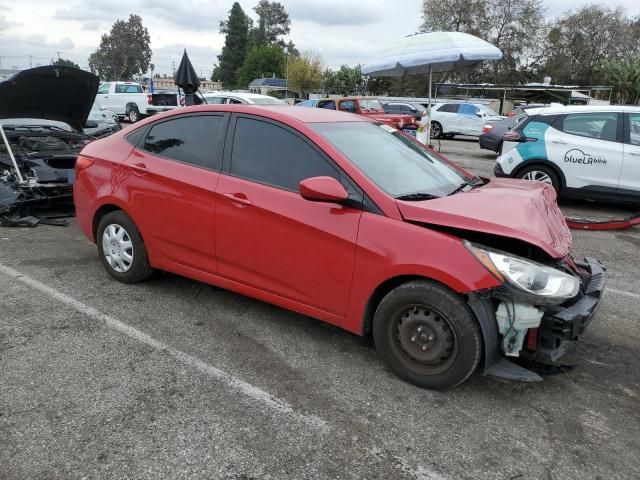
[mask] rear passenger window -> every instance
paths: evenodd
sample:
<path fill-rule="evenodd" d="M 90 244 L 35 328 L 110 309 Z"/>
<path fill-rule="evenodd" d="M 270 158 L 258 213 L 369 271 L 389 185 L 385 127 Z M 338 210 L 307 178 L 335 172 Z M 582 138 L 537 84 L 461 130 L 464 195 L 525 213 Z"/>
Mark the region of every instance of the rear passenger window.
<path fill-rule="evenodd" d="M 640 114 L 631 113 L 629 116 L 629 144 L 634 145 L 640 146 Z"/>
<path fill-rule="evenodd" d="M 567 114 L 563 120 L 562 131 L 566 133 L 586 137 L 610 141 L 616 141 L 617 137 L 618 115 L 615 113 L 582 113 L 580 114 Z"/>
<path fill-rule="evenodd" d="M 149 131 L 144 142 L 143 149 L 154 154 L 196 166 L 214 169 L 219 162 L 214 163 L 217 144 L 224 118 L 224 116 L 204 115 L 202 116 L 190 116 L 173 119 L 154 125 Z"/>
<path fill-rule="evenodd" d="M 299 181 L 312 177 L 321 176 L 328 176 L 339 179 L 339 172 L 312 147 L 300 138 L 282 127 L 263 121 L 245 118 L 237 118 L 231 157 L 230 174 L 283 189 L 299 192 Z"/>
<path fill-rule="evenodd" d="M 439 112 L 452 113 L 456 113 L 458 112 L 459 104 L 443 104 L 438 110 Z"/>
<path fill-rule="evenodd" d="M 459 105 L 459 110 L 458 110 L 460 114 L 473 115 L 477 113 L 479 113 L 479 109 L 473 105 L 467 104 L 461 104 L 463 105 Z"/>

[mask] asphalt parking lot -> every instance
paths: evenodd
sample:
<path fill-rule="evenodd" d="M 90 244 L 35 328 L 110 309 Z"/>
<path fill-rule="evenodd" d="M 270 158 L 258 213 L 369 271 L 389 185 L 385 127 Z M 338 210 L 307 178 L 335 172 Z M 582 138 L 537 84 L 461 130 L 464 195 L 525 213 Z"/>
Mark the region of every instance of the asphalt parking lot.
<path fill-rule="evenodd" d="M 608 267 L 609 289 L 597 318 L 567 362 L 576 368 L 534 384 L 515 383 L 476 375 L 456 390 L 442 393 L 419 389 L 401 381 L 378 360 L 372 342 L 294 313 L 174 275 L 158 274 L 150 282 L 129 286 L 112 281 L 103 270 L 94 248 L 73 224 L 66 228 L 43 226 L 33 229 L 0 229 L 0 477 L 4 479 L 44 478 L 373 479 L 640 479 L 640 341 L 640 228 L 617 232 L 574 232 L 575 255 L 597 257 Z M 479 150 L 475 140 L 442 141 L 441 152 L 478 174 L 490 175 L 495 154 Z M 626 216 L 631 210 L 574 202 L 562 202 L 563 210 L 577 216 Z"/>

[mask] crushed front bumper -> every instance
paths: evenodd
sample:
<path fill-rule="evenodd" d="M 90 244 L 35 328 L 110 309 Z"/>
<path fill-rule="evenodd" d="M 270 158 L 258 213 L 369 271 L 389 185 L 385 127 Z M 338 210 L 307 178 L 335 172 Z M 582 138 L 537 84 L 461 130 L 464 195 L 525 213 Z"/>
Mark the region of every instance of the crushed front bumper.
<path fill-rule="evenodd" d="M 586 258 L 581 262 L 576 262 L 576 266 L 584 272 L 583 287 L 579 298 L 571 303 L 547 307 L 541 321 L 539 328 L 529 330 L 528 335 L 534 335 L 534 341 L 527 337 L 526 343 L 527 347 L 520 351 L 520 356 L 526 359 L 550 363 L 555 362 L 567 352 L 568 346 L 582 334 L 596 314 L 605 289 L 606 281 L 605 267 L 595 258 Z M 512 362 L 503 356 L 495 313 L 495 292 L 487 291 L 471 295 L 469 304 L 479 322 L 483 334 L 484 348 L 484 374 L 520 381 L 539 381 L 543 379 L 537 374 Z"/>
<path fill-rule="evenodd" d="M 539 359 L 553 362 L 559 359 L 566 351 L 569 341 L 576 340 L 584 332 L 596 313 L 605 290 L 606 280 L 605 268 L 599 261 L 593 258 L 585 258 L 583 262 L 576 262 L 576 265 L 588 273 L 589 277 L 584 286 L 581 296 L 577 301 L 570 305 L 549 306 L 546 310 L 538 330 L 538 347 L 535 352 L 535 357 Z"/>

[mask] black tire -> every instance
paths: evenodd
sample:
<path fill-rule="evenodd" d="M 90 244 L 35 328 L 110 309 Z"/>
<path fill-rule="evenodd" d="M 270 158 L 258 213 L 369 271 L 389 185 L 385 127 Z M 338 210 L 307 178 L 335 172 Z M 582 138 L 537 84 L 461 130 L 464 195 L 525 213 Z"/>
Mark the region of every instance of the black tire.
<path fill-rule="evenodd" d="M 500 156 L 502 155 L 503 147 L 503 142 L 500 142 L 496 151 L 496 153 Z"/>
<path fill-rule="evenodd" d="M 443 134 L 442 130 L 442 126 L 439 122 L 433 121 L 431 123 L 431 138 L 433 138 L 437 139 L 442 138 L 442 134 Z"/>
<path fill-rule="evenodd" d="M 374 317 L 373 328 L 374 341 L 379 355 L 399 377 L 415 385 L 426 388 L 440 390 L 450 389 L 465 381 L 476 369 L 480 361 L 482 353 L 482 339 L 478 324 L 473 314 L 463 299 L 447 288 L 431 281 L 411 281 L 396 288 L 387 294 L 379 304 Z"/>
<path fill-rule="evenodd" d="M 127 114 L 127 119 L 128 119 L 130 123 L 135 123 L 140 120 L 140 113 L 138 108 L 136 105 L 132 105 L 128 107 Z"/>
<path fill-rule="evenodd" d="M 155 270 L 150 266 L 145 245 L 138 229 L 129 216 L 121 210 L 117 210 L 107 213 L 100 221 L 97 229 L 96 242 L 100 258 L 105 268 L 110 275 L 117 280 L 124 283 L 135 283 L 148 279 Z M 111 244 L 111 253 L 106 254 L 104 249 L 109 247 L 109 242 L 105 237 L 105 230 L 110 227 L 119 227 L 124 230 L 123 241 L 127 242 L 120 245 Z M 108 257 L 112 259 L 117 256 L 122 260 L 120 265 L 113 266 Z M 124 260 L 125 253 L 131 257 L 133 261 Z M 130 242 L 131 248 L 123 247 Z M 111 231 L 121 232 L 116 229 Z"/>
<path fill-rule="evenodd" d="M 557 193 L 559 194 L 561 189 L 561 183 L 559 177 L 553 169 L 545 165 L 539 164 L 532 164 L 518 170 L 516 177 L 520 179 L 529 180 L 535 180 L 542 181 L 545 183 L 551 184 Z"/>

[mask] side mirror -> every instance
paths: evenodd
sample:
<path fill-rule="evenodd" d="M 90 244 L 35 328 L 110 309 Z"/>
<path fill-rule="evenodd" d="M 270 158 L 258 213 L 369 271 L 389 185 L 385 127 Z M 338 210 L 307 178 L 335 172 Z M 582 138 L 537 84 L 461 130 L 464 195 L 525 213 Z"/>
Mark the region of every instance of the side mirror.
<path fill-rule="evenodd" d="M 480 112 L 477 112 L 475 115 L 478 117 L 482 118 L 483 116 L 484 118 L 484 114 Z"/>
<path fill-rule="evenodd" d="M 334 202 L 338 203 L 344 201 L 349 197 L 348 193 L 342 184 L 334 178 L 326 176 L 319 176 L 310 178 L 303 180 L 299 183 L 299 191 L 301 196 L 306 200 L 320 202 Z"/>
<path fill-rule="evenodd" d="M 85 128 L 97 128 L 99 125 L 96 121 L 92 120 L 87 120 L 85 124 Z"/>

